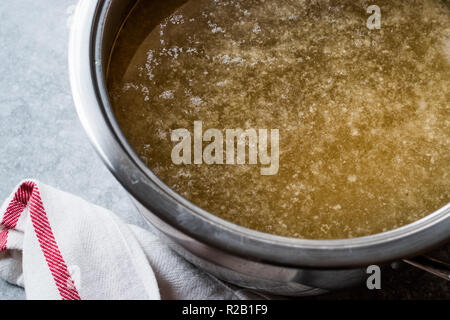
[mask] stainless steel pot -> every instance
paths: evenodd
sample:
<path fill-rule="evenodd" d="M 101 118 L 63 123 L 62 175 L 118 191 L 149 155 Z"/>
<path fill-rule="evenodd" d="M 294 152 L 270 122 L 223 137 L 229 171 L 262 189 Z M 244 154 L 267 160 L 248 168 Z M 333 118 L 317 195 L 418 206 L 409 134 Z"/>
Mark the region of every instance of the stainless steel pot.
<path fill-rule="evenodd" d="M 179 253 L 194 264 L 219 278 L 241 286 L 283 295 L 307 295 L 354 285 L 366 279 L 366 265 L 381 264 L 418 255 L 450 240 L 450 204 L 422 219 L 398 229 L 366 237 L 337 240 L 309 240 L 286 238 L 250 230 L 225 221 L 201 209 L 180 196 L 166 185 L 140 160 L 123 135 L 114 117 L 105 86 L 105 71 L 112 45 L 121 25 L 134 4 L 136 0 L 81 0 L 77 8 L 72 28 L 69 53 L 70 76 L 74 99 L 80 119 L 90 139 L 107 166 L 135 201 L 139 210 L 158 234 L 163 238 Z"/>

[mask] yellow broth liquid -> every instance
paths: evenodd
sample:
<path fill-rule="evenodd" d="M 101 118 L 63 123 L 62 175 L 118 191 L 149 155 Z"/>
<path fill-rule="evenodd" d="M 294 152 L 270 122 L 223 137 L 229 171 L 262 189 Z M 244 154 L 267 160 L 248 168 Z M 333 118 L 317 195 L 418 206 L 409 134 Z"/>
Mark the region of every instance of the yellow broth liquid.
<path fill-rule="evenodd" d="M 120 32 L 109 65 L 108 84 L 115 115 L 126 137 L 145 163 L 168 185 L 193 203 L 217 216 L 245 227 L 282 236 L 315 239 L 351 238 L 387 231 L 415 221 L 446 205 L 450 198 L 450 1 L 436 0 L 408 1 L 402 0 L 376 1 L 381 10 L 381 29 L 368 30 L 366 23 L 370 16 L 366 11 L 373 1 L 357 0 L 271 0 L 235 0 L 141 1 L 137 4 Z M 203 129 L 279 129 L 280 141 L 279 172 L 274 176 L 261 176 L 260 165 L 174 165 L 170 154 L 176 143 L 171 141 L 171 129 L 186 128 L 193 132 L 193 121 L 203 121 Z"/>

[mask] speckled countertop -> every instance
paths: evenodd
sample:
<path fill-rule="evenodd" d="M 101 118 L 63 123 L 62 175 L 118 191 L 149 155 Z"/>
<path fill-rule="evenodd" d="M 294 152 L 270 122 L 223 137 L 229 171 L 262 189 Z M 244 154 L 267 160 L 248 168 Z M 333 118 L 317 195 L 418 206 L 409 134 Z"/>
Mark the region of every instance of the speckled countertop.
<path fill-rule="evenodd" d="M 0 144 L 1 148 L 0 167 L 0 201 L 6 198 L 17 184 L 24 178 L 35 178 L 45 183 L 78 195 L 92 202 L 112 210 L 128 222 L 145 226 L 145 223 L 136 210 L 126 193 L 102 163 L 90 144 L 78 120 L 72 99 L 68 74 L 67 55 L 70 17 L 77 0 L 15 0 L 0 2 Z M 24 298 L 23 290 L 9 285 L 0 280 L 0 299 Z"/>
<path fill-rule="evenodd" d="M 0 199 L 5 199 L 17 183 L 26 178 L 34 178 L 61 189 L 78 195 L 94 203 L 112 210 L 126 221 L 145 227 L 145 223 L 139 215 L 125 192 L 101 162 L 89 143 L 79 122 L 73 104 L 70 89 L 67 62 L 67 49 L 70 18 L 77 0 L 16 0 L 0 2 L 0 144 L 2 152 L 0 159 Z M 389 298 L 443 298 L 450 299 L 450 286 L 448 282 L 443 281 L 407 266 L 383 273 L 382 284 L 383 289 L 375 292 L 363 288 L 348 290 L 321 297 L 319 299 L 334 298 L 372 298 L 376 299 Z M 0 280 L 0 299 L 20 299 L 25 297 L 23 290 Z M 440 250 L 439 254 L 449 258 L 450 246 Z"/>

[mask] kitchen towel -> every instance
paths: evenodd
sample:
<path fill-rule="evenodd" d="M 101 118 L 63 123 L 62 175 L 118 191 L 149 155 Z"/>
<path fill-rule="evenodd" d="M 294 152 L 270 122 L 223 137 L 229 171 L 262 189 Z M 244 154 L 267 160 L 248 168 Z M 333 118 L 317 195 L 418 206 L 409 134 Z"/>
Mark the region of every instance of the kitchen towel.
<path fill-rule="evenodd" d="M 27 299 L 60 299 L 64 300 L 97 299 L 235 299 L 263 298 L 247 290 L 241 290 L 224 283 L 196 268 L 175 253 L 150 232 L 135 226 L 126 224 L 110 211 L 90 203 L 80 198 L 53 188 L 37 181 L 28 180 L 19 184 L 15 190 L 0 208 L 0 278 L 19 286 L 24 287 Z"/>

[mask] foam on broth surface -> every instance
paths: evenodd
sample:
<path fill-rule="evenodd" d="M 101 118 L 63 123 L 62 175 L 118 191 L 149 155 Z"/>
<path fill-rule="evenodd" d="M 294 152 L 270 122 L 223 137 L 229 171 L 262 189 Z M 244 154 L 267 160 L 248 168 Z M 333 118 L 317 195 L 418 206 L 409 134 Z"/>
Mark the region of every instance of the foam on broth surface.
<path fill-rule="evenodd" d="M 421 218 L 448 203 L 450 198 L 450 2 L 441 0 L 406 1 L 402 0 L 376 1 L 382 12 L 381 30 L 369 30 L 366 26 L 368 1 L 341 0 L 291 1 L 208 0 L 174 1 L 154 1 L 141 1 L 132 13 L 120 34 L 111 61 L 108 78 L 110 95 L 117 119 L 127 138 L 144 161 L 169 186 L 197 205 L 222 218 L 252 229 L 285 236 L 318 239 L 346 238 L 368 235 L 396 228 Z M 191 129 L 195 120 L 202 120 L 204 128 L 271 128 L 280 130 L 280 169 L 275 176 L 261 176 L 259 165 L 174 165 L 171 160 L 170 130 L 184 128 Z"/>

